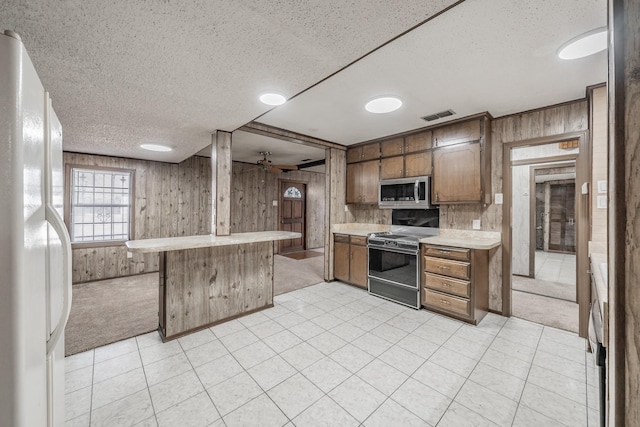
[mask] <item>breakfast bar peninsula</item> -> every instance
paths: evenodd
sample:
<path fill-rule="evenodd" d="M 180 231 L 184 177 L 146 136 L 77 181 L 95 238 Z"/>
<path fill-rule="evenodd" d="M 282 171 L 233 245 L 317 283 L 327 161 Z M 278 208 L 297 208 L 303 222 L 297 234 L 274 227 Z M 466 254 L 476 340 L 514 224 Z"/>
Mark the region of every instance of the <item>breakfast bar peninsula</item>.
<path fill-rule="evenodd" d="M 234 233 L 227 236 L 204 235 L 136 240 L 125 242 L 129 252 L 138 253 L 159 253 L 159 331 L 163 341 L 174 339 L 217 323 L 273 306 L 274 241 L 299 238 L 301 233 L 278 231 Z"/>

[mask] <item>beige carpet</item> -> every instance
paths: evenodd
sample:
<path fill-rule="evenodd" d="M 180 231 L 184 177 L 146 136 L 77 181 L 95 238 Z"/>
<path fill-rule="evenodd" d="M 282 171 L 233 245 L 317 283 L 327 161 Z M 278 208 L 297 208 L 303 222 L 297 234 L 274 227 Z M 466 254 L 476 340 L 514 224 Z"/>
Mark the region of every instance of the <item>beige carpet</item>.
<path fill-rule="evenodd" d="M 513 290 L 512 293 L 512 316 L 572 332 L 578 333 L 579 317 L 578 304 L 573 302 Z"/>
<path fill-rule="evenodd" d="M 575 284 L 570 284 L 547 281 L 539 279 L 534 279 L 517 275 L 512 275 L 512 289 L 516 290 L 554 298 L 561 299 L 572 302 L 576 302 L 576 288 Z"/>
<path fill-rule="evenodd" d="M 73 286 L 73 300 L 69 320 L 65 330 L 65 352 L 67 356 L 152 331 L 158 328 L 158 272 L 140 275 L 85 283 Z"/>
<path fill-rule="evenodd" d="M 275 255 L 274 260 L 274 295 L 279 295 L 322 282 L 324 281 L 324 256 L 320 256 L 303 259 L 298 260 L 279 255 Z"/>

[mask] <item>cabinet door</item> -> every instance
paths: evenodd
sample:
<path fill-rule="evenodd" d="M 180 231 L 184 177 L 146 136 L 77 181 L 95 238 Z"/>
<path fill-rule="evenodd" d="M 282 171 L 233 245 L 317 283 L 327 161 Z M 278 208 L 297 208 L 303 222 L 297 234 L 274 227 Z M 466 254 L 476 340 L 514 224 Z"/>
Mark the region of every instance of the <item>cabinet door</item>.
<path fill-rule="evenodd" d="M 334 277 L 339 280 L 347 282 L 349 281 L 350 265 L 349 266 L 350 254 L 350 246 L 348 243 L 336 242 L 334 244 Z"/>
<path fill-rule="evenodd" d="M 350 263 L 350 282 L 359 286 L 366 288 L 367 284 L 368 267 L 367 262 L 367 251 L 366 246 L 350 245 L 350 252 L 351 256 Z"/>
<path fill-rule="evenodd" d="M 362 160 L 364 161 L 368 160 L 379 159 L 380 157 L 380 143 L 371 143 L 373 144 L 368 144 L 361 147 L 362 149 Z"/>
<path fill-rule="evenodd" d="M 359 203 L 360 201 L 361 189 L 360 191 L 361 169 L 362 169 L 361 164 L 348 164 L 347 167 L 346 194 L 346 204 Z"/>
<path fill-rule="evenodd" d="M 432 169 L 431 162 L 432 164 L 432 152 L 430 151 L 421 152 L 412 154 L 407 154 L 405 157 L 405 177 L 411 177 L 427 175 L 431 175 Z"/>
<path fill-rule="evenodd" d="M 432 132 L 431 130 L 407 136 L 405 139 L 405 153 L 420 151 L 428 149 L 432 147 Z"/>
<path fill-rule="evenodd" d="M 356 147 L 354 148 L 347 149 L 346 158 L 347 163 L 351 163 L 360 161 L 362 157 L 362 147 Z"/>
<path fill-rule="evenodd" d="M 404 176 L 404 157 L 400 156 L 385 158 L 381 159 L 380 174 L 380 179 L 387 179 L 400 178 Z"/>
<path fill-rule="evenodd" d="M 439 128 L 433 130 L 434 143 L 438 147 L 472 141 L 479 141 L 481 133 L 480 119 L 459 123 Z"/>
<path fill-rule="evenodd" d="M 388 157 L 395 156 L 403 154 L 404 144 L 404 138 L 397 138 L 381 142 L 381 154 L 383 158 Z"/>
<path fill-rule="evenodd" d="M 433 150 L 433 179 L 434 203 L 481 202 L 481 143 L 472 143 Z"/>
<path fill-rule="evenodd" d="M 360 203 L 378 203 L 379 172 L 379 160 L 364 162 L 359 164 L 360 168 L 360 179 Z"/>

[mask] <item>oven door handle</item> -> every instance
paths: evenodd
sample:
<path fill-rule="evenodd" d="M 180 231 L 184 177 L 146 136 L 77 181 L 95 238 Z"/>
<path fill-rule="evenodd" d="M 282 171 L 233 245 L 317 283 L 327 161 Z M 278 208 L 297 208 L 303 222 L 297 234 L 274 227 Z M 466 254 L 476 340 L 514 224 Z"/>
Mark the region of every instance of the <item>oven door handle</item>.
<path fill-rule="evenodd" d="M 378 250 L 382 251 L 398 253 L 402 254 L 411 255 L 417 256 L 419 253 L 419 249 L 415 250 L 416 251 L 397 249 L 392 247 L 382 246 L 367 246 L 368 250 Z"/>
<path fill-rule="evenodd" d="M 420 203 L 419 198 L 419 179 L 416 179 L 414 186 L 414 200 L 416 204 Z"/>

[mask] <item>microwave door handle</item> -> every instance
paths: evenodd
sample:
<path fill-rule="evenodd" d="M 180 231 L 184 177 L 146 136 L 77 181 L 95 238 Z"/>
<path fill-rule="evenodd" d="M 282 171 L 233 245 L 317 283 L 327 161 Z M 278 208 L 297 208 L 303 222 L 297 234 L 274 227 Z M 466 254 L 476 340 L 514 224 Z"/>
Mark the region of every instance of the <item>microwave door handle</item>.
<path fill-rule="evenodd" d="M 419 199 L 419 182 L 418 178 L 415 182 L 414 187 L 414 200 L 417 205 L 420 202 Z"/>

